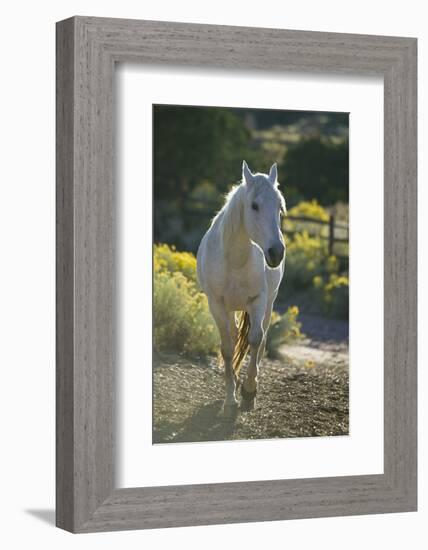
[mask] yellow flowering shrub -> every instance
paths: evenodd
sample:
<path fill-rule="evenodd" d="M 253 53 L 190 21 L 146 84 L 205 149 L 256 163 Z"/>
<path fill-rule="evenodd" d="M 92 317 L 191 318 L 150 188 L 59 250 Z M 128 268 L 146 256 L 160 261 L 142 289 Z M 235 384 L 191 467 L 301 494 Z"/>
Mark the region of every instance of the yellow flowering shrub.
<path fill-rule="evenodd" d="M 166 271 L 171 273 L 180 272 L 189 280 L 196 282 L 196 258 L 191 252 L 178 252 L 174 246 L 170 246 L 165 244 L 154 245 L 154 272 L 164 272 Z"/>
<path fill-rule="evenodd" d="M 178 252 L 172 247 L 164 244 L 154 246 L 154 347 L 159 351 L 172 351 L 194 355 L 212 353 L 217 350 L 219 341 L 218 332 L 209 310 L 206 296 L 198 289 L 196 281 L 196 258 L 190 252 Z"/>
<path fill-rule="evenodd" d="M 295 236 L 290 239 L 286 238 L 287 248 L 285 267 L 285 284 L 297 289 L 304 289 L 312 286 L 313 278 L 318 275 L 337 272 L 338 268 L 338 259 L 334 256 L 328 256 L 328 250 L 327 243 L 319 238 L 310 236 L 307 231 L 293 235 Z"/>
<path fill-rule="evenodd" d="M 301 217 L 328 222 L 329 218 L 329 214 L 327 210 L 319 204 L 315 199 L 311 201 L 302 201 L 295 206 L 288 210 L 287 214 L 284 219 L 284 227 L 285 231 L 300 232 L 307 231 L 312 235 L 321 235 L 328 236 L 328 225 L 325 224 L 311 223 L 307 221 L 298 222 L 300 221 L 289 219 L 293 217 Z"/>
<path fill-rule="evenodd" d="M 314 219 L 318 219 L 322 221 L 329 221 L 329 215 L 326 209 L 322 206 L 315 199 L 311 201 L 303 201 L 293 207 L 288 211 L 288 215 L 298 217 L 306 217 Z"/>
<path fill-rule="evenodd" d="M 281 345 L 301 339 L 303 335 L 301 332 L 301 323 L 298 322 L 298 318 L 299 310 L 297 306 L 290 306 L 286 312 L 282 315 L 274 311 L 272 313 L 270 326 L 268 330 L 266 342 L 266 351 L 268 356 L 273 358 L 278 357 L 279 349 Z"/>
<path fill-rule="evenodd" d="M 320 301 L 323 309 L 326 314 L 336 317 L 347 319 L 349 314 L 349 278 L 344 275 L 339 275 L 332 273 L 326 281 L 320 276 L 314 277 L 313 284 L 315 295 Z"/>

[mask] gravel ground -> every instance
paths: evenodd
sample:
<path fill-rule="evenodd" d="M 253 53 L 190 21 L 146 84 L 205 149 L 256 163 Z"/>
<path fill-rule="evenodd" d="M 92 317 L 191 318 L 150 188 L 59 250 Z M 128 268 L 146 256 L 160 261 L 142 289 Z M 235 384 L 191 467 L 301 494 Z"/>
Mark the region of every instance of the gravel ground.
<path fill-rule="evenodd" d="M 259 374 L 259 385 L 256 408 L 249 412 L 239 411 L 234 419 L 225 419 L 221 413 L 224 391 L 223 370 L 217 357 L 211 357 L 203 361 L 197 361 L 174 355 L 164 355 L 155 359 L 153 380 L 154 386 L 154 413 L 153 442 L 157 443 L 279 438 L 347 435 L 349 430 L 348 355 L 348 338 L 333 339 L 312 337 L 291 346 L 283 346 L 277 360 L 264 359 Z"/>

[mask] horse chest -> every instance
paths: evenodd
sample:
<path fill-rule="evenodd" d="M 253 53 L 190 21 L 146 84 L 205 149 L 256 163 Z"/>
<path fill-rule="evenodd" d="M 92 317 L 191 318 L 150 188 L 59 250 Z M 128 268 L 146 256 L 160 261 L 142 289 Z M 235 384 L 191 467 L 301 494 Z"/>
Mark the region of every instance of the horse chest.
<path fill-rule="evenodd" d="M 243 276 L 237 277 L 229 276 L 225 282 L 223 295 L 223 299 L 226 307 L 229 311 L 235 311 L 244 310 L 248 304 L 250 300 L 259 295 L 262 287 L 258 278 L 252 278 Z"/>

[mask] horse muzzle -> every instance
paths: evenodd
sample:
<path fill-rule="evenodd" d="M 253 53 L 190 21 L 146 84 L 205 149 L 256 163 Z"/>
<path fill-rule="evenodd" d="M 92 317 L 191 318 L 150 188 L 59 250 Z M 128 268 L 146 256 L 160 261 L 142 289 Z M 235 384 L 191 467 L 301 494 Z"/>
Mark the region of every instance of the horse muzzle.
<path fill-rule="evenodd" d="M 285 250 L 285 246 L 281 243 L 277 245 L 269 248 L 265 257 L 267 263 L 270 268 L 275 268 L 279 266 L 282 261 L 284 257 Z"/>

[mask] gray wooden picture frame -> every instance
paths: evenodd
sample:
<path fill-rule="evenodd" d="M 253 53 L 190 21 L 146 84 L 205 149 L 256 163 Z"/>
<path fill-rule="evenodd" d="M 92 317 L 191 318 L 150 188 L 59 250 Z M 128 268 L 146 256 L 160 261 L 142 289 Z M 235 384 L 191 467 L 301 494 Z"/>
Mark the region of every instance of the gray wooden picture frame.
<path fill-rule="evenodd" d="M 71 532 L 82 532 L 292 519 L 328 516 L 413 511 L 417 508 L 417 302 L 416 273 L 417 261 L 416 182 L 417 146 L 417 41 L 413 38 L 342 34 L 83 17 L 74 17 L 57 23 L 57 367 L 56 525 Z M 384 84 L 384 473 L 377 475 L 117 489 L 114 484 L 115 452 L 115 213 L 114 150 L 114 69 L 117 62 L 211 67 L 275 72 L 290 71 L 383 76 Z"/>

